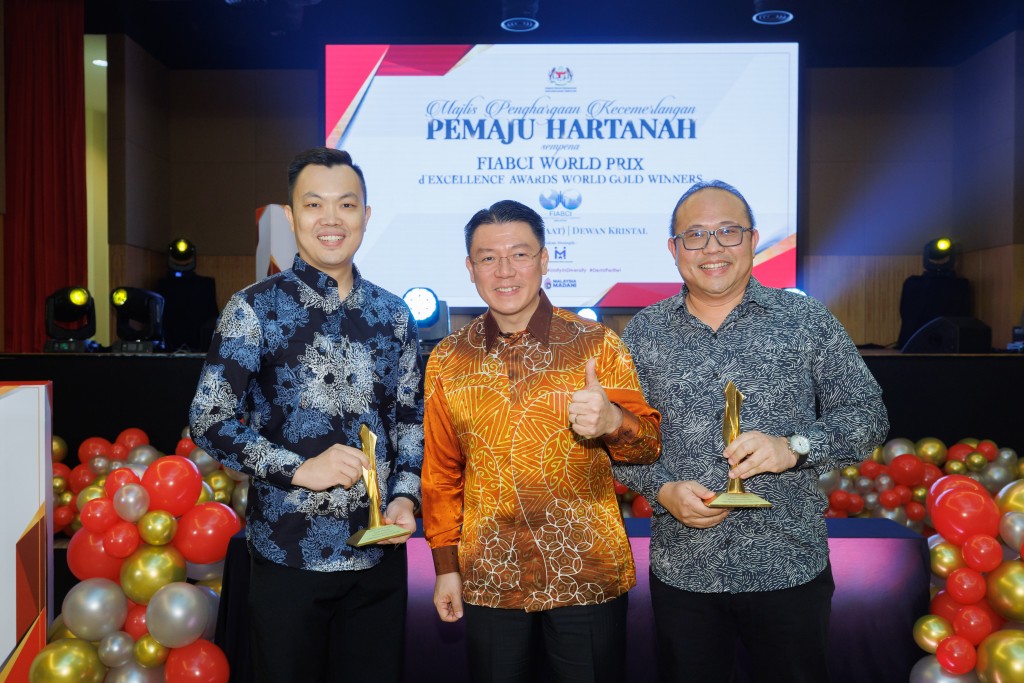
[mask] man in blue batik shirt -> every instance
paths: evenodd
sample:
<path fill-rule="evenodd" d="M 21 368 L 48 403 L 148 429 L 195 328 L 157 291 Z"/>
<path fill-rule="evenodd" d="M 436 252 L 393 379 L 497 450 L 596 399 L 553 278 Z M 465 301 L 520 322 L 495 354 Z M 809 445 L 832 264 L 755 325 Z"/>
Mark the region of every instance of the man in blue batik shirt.
<path fill-rule="evenodd" d="M 718 180 L 693 186 L 679 199 L 671 218 L 668 248 L 685 283 L 680 294 L 641 310 L 628 324 L 622 336 L 632 355 L 646 399 L 662 416 L 663 455 L 652 465 L 612 465 L 617 479 L 646 496 L 653 506 L 650 570 L 659 669 L 663 681 L 733 681 L 736 640 L 745 644 L 754 683 L 827 683 L 827 642 L 833 584 L 824 516 L 827 501 L 817 486 L 819 474 L 863 460 L 885 437 L 889 425 L 879 388 L 841 324 L 821 303 L 803 296 L 763 286 L 751 276 L 758 235 L 750 205 L 736 189 Z M 706 503 L 726 488 L 729 477 L 744 479 L 745 490 L 771 502 L 771 509 L 710 509 Z M 723 437 L 724 388 L 731 380 L 744 396 L 739 414 L 740 433 L 726 449 Z"/>
<path fill-rule="evenodd" d="M 249 609 L 254 674 L 259 681 L 396 681 L 401 679 L 407 594 L 406 536 L 357 549 L 346 544 L 348 537 L 369 524 L 369 500 L 360 475 L 369 462 L 361 450 L 360 427 L 365 423 L 377 436 L 375 457 L 385 522 L 415 530 L 414 510 L 419 504 L 423 438 L 422 367 L 414 319 L 401 299 L 364 279 L 353 263 L 370 215 L 363 175 L 346 152 L 318 147 L 298 155 L 288 168 L 289 205 L 284 208 L 299 250 L 291 268 L 236 293 L 223 310 L 190 412 L 192 438 L 221 462 L 250 476 L 246 534 L 252 561 Z"/>

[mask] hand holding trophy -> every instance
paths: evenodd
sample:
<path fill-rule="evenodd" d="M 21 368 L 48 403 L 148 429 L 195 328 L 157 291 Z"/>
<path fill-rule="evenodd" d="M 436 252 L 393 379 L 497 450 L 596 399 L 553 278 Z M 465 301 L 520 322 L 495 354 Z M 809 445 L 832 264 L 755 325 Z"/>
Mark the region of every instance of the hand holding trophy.
<path fill-rule="evenodd" d="M 745 491 L 742 478 L 729 479 L 726 491 L 717 495 L 707 503 L 708 507 L 715 508 L 756 508 L 771 507 L 771 503 L 757 495 Z M 727 448 L 740 432 L 739 423 L 739 411 L 744 397 L 731 380 L 725 388 L 726 403 L 723 420 L 723 437 Z"/>
<path fill-rule="evenodd" d="M 363 424 L 360 429 L 361 447 L 369 462 L 369 467 L 362 470 L 362 479 L 366 489 L 369 502 L 369 513 L 370 517 L 369 526 L 356 532 L 346 541 L 350 546 L 361 547 L 377 543 L 388 539 L 410 534 L 410 530 L 395 524 L 384 525 L 381 513 L 381 497 L 377 475 L 375 454 L 376 442 L 376 435 L 367 425 Z"/>

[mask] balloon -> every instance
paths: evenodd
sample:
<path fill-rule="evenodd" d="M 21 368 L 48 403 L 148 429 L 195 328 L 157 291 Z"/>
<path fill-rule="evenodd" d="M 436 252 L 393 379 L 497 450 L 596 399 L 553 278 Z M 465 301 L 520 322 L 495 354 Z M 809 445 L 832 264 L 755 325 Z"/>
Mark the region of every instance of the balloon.
<path fill-rule="evenodd" d="M 166 661 L 169 654 L 169 649 L 161 644 L 150 634 L 145 634 L 135 642 L 134 653 L 136 662 L 142 666 L 148 668 L 154 668 L 163 665 Z"/>
<path fill-rule="evenodd" d="M 860 475 L 871 479 L 876 478 L 882 471 L 883 466 L 879 463 L 872 460 L 867 460 L 862 462 L 859 469 Z"/>
<path fill-rule="evenodd" d="M 77 494 L 94 480 L 96 475 L 84 464 L 80 464 L 73 468 L 68 478 L 68 483 L 72 491 Z"/>
<path fill-rule="evenodd" d="M 908 519 L 917 522 L 924 520 L 927 514 L 925 506 L 918 502 L 914 501 L 910 501 L 904 504 L 904 509 Z"/>
<path fill-rule="evenodd" d="M 52 435 L 51 442 L 51 460 L 55 463 L 61 462 L 66 458 L 68 451 L 68 446 L 65 440 L 61 437 L 57 435 Z"/>
<path fill-rule="evenodd" d="M 965 458 L 964 462 L 970 472 L 980 472 L 985 469 L 989 462 L 985 456 L 978 452 L 972 452 Z"/>
<path fill-rule="evenodd" d="M 998 540 L 994 536 L 980 535 L 973 535 L 965 541 L 961 548 L 962 557 L 967 566 L 979 572 L 990 572 L 999 566 L 1002 561 L 1002 549 Z"/>
<path fill-rule="evenodd" d="M 987 611 L 974 605 L 967 605 L 962 609 L 953 622 L 953 629 L 956 635 L 964 636 L 972 645 L 976 646 L 994 630 L 994 624 Z"/>
<path fill-rule="evenodd" d="M 106 635 L 101 639 L 97 648 L 97 652 L 101 661 L 105 666 L 113 668 L 122 666 L 132 661 L 134 653 L 134 639 L 127 632 L 119 630 Z"/>
<path fill-rule="evenodd" d="M 875 478 L 876 490 L 878 493 L 892 488 L 896 484 L 889 473 L 881 473 Z"/>
<path fill-rule="evenodd" d="M 105 497 L 104 487 L 94 482 L 79 491 L 75 499 L 76 509 L 79 511 L 83 510 L 88 502 L 100 498 Z"/>
<path fill-rule="evenodd" d="M 123 628 L 135 641 L 148 633 L 148 628 L 146 622 L 146 617 L 147 605 L 135 605 L 130 607 Z"/>
<path fill-rule="evenodd" d="M 196 585 L 209 587 L 212 590 L 219 596 L 222 592 L 222 577 L 218 576 L 218 577 L 198 581 Z"/>
<path fill-rule="evenodd" d="M 180 517 L 178 531 L 175 535 L 173 543 L 188 561 L 203 564 L 208 564 L 224 560 L 230 538 L 242 528 L 237 514 L 229 507 L 221 503 L 211 502 L 197 505 Z"/>
<path fill-rule="evenodd" d="M 207 640 L 201 639 L 187 646 L 172 650 L 168 657 L 165 669 L 166 683 L 228 683 L 230 672 L 228 661 L 226 657 L 219 647 Z"/>
<path fill-rule="evenodd" d="M 999 449 L 998 445 L 990 439 L 984 439 L 979 441 L 975 448 L 976 451 L 982 453 L 989 462 L 994 461 L 998 455 Z"/>
<path fill-rule="evenodd" d="M 1024 620 L 1024 564 L 1016 560 L 1004 561 L 1002 565 L 988 574 L 987 579 L 987 588 L 988 602 L 999 615 L 1009 620 Z"/>
<path fill-rule="evenodd" d="M 906 515 L 902 507 L 897 507 L 893 509 L 883 508 L 882 507 L 878 512 L 876 516 L 882 518 L 890 519 L 902 525 L 904 525 L 907 521 Z"/>
<path fill-rule="evenodd" d="M 249 478 L 247 474 L 236 470 L 226 466 L 223 466 L 223 471 L 231 478 L 237 482 L 243 482 L 248 481 Z M 627 493 L 631 493 L 628 490 Z"/>
<path fill-rule="evenodd" d="M 932 599 L 930 605 L 930 613 L 943 618 L 952 625 L 963 606 L 955 601 L 945 590 L 940 590 Z"/>
<path fill-rule="evenodd" d="M 54 532 L 58 533 L 74 521 L 75 517 L 75 512 L 67 505 L 62 505 L 54 508 L 53 517 Z"/>
<path fill-rule="evenodd" d="M 219 615 L 220 595 L 211 588 L 203 585 L 195 585 L 196 589 L 202 592 L 207 604 L 207 623 L 201 637 L 207 640 L 213 640 L 216 632 L 217 623 Z"/>
<path fill-rule="evenodd" d="M 214 501 L 227 504 L 230 500 L 231 494 L 235 485 L 235 481 L 228 476 L 224 470 L 219 469 L 203 477 L 204 481 L 208 483 L 212 488 L 214 492 Z"/>
<path fill-rule="evenodd" d="M 968 471 L 966 466 L 962 460 L 947 459 L 947 461 L 943 468 L 943 470 L 946 474 L 956 476 L 963 476 Z"/>
<path fill-rule="evenodd" d="M 141 445 L 149 444 L 150 440 L 146 432 L 138 428 L 127 428 L 120 433 L 116 439 L 117 443 L 131 449 Z"/>
<path fill-rule="evenodd" d="M 143 485 L 150 494 L 150 509 L 159 509 L 166 510 L 176 516 L 181 516 L 194 506 L 202 490 L 202 479 L 195 464 L 186 458 L 171 455 L 159 458 L 148 467 L 142 481 Z"/>
<path fill-rule="evenodd" d="M 138 484 L 142 482 L 134 471 L 127 467 L 123 466 L 112 470 L 108 476 L 104 486 L 105 491 L 108 497 L 112 498 L 117 491 L 125 485 L 131 483 Z"/>
<path fill-rule="evenodd" d="M 865 504 L 864 498 L 860 494 L 852 493 L 849 496 L 849 500 L 847 508 L 847 512 L 852 515 L 858 514 L 864 510 Z"/>
<path fill-rule="evenodd" d="M 243 521 L 245 518 L 248 501 L 249 483 L 247 480 L 238 482 L 232 493 L 231 506 Z"/>
<path fill-rule="evenodd" d="M 953 674 L 965 674 L 974 668 L 977 656 L 974 646 L 963 636 L 953 635 L 942 640 L 937 647 L 935 655 L 944 670 Z"/>
<path fill-rule="evenodd" d="M 831 470 L 819 475 L 818 487 L 826 496 L 830 494 L 838 488 L 841 478 L 841 474 L 839 470 Z"/>
<path fill-rule="evenodd" d="M 910 674 L 910 683 L 979 683 L 977 676 L 972 671 L 962 675 L 950 674 L 943 670 L 937 659 L 934 655 L 929 655 L 916 662 Z"/>
<path fill-rule="evenodd" d="M 92 578 L 106 578 L 116 582 L 119 578 L 124 560 L 110 556 L 105 551 L 103 545 L 103 535 L 88 530 L 83 528 L 72 536 L 67 549 L 67 559 L 69 568 L 73 575 L 80 580 L 84 580 Z"/>
<path fill-rule="evenodd" d="M 119 521 L 104 533 L 103 542 L 105 552 L 113 557 L 126 558 L 136 551 L 140 543 L 140 535 L 136 525 L 128 521 Z"/>
<path fill-rule="evenodd" d="M 652 516 L 653 511 L 649 503 L 645 497 L 641 496 L 637 496 L 633 501 L 631 506 L 635 517 L 640 518 L 644 517 L 649 518 Z"/>
<path fill-rule="evenodd" d="M 944 474 L 941 468 L 931 463 L 924 463 L 925 474 L 921 484 L 927 489 L 936 481 L 944 476 Z M 925 502 L 923 498 L 920 502 Z"/>
<path fill-rule="evenodd" d="M 1024 478 L 1008 484 L 1000 490 L 996 497 L 996 501 L 1000 512 L 1005 513 L 1011 511 L 1024 512 Z"/>
<path fill-rule="evenodd" d="M 149 545 L 160 546 L 170 543 L 178 529 L 178 520 L 168 512 L 163 510 L 156 510 L 145 513 L 138 522 L 138 528 L 142 540 Z"/>
<path fill-rule="evenodd" d="M 76 636 L 68 630 L 63 620 L 63 615 L 58 614 L 54 619 L 47 631 L 47 642 L 53 642 L 65 638 L 75 638 Z"/>
<path fill-rule="evenodd" d="M 29 683 L 102 683 L 107 670 L 100 660 L 95 647 L 89 642 L 79 639 L 61 639 L 47 645 L 36 655 L 29 669 Z"/>
<path fill-rule="evenodd" d="M 942 477 L 935 481 L 929 490 L 927 505 L 929 513 L 932 513 L 935 504 L 939 496 L 946 491 L 964 489 L 985 492 L 984 487 L 977 482 L 967 476 L 955 474 L 951 474 Z"/>
<path fill-rule="evenodd" d="M 121 585 L 126 596 L 133 601 L 140 604 L 148 604 L 152 596 L 163 586 L 173 582 L 185 580 L 185 559 L 173 545 L 159 546 L 142 545 L 135 553 L 125 560 L 120 573 Z"/>
<path fill-rule="evenodd" d="M 187 435 L 183 435 L 176 445 L 174 454 L 184 457 L 189 457 L 192 451 L 198 447 L 193 440 Z"/>
<path fill-rule="evenodd" d="M 146 619 L 150 634 L 161 644 L 169 648 L 184 647 L 199 638 L 205 630 L 208 623 L 209 613 L 209 603 L 202 590 L 186 582 L 175 582 L 162 587 L 153 596 L 148 606 Z"/>
<path fill-rule="evenodd" d="M 850 494 L 844 490 L 836 489 L 829 496 L 829 507 L 837 511 L 846 511 L 849 505 Z"/>
<path fill-rule="evenodd" d="M 984 683 L 1017 683 L 1024 680 L 1024 631 L 1016 630 L 1002 630 L 993 633 L 984 640 L 978 648 L 977 657 L 977 673 L 980 680 Z"/>
<path fill-rule="evenodd" d="M 79 446 L 77 455 L 79 462 L 85 464 L 95 456 L 100 455 L 110 458 L 111 452 L 111 448 L 112 444 L 107 439 L 100 437 L 88 437 Z"/>
<path fill-rule="evenodd" d="M 80 517 L 83 527 L 97 533 L 103 533 L 120 520 L 114 508 L 113 503 L 109 498 L 96 498 L 87 502 L 81 510 Z"/>
<path fill-rule="evenodd" d="M 976 534 L 994 535 L 998 532 L 1000 517 L 999 510 L 987 492 L 960 489 L 946 491 L 939 496 L 931 513 L 936 531 L 949 541 L 959 546 L 969 537 Z"/>
<path fill-rule="evenodd" d="M 140 483 L 126 483 L 113 495 L 113 505 L 121 519 L 130 522 L 136 522 L 147 512 L 150 506 L 150 495 L 147 489 Z"/>
<path fill-rule="evenodd" d="M 617 480 L 614 480 L 613 485 L 615 494 L 618 496 L 622 495 L 630 489 L 624 484 L 623 484 Z"/>
<path fill-rule="evenodd" d="M 893 510 L 899 507 L 902 504 L 900 492 L 893 488 L 882 491 L 879 495 L 879 501 L 883 507 L 889 510 Z"/>
<path fill-rule="evenodd" d="M 927 614 L 917 619 L 913 628 L 913 636 L 916 643 L 925 651 L 934 654 L 939 642 L 955 633 L 952 626 L 945 618 L 931 614 Z"/>
<path fill-rule="evenodd" d="M 1012 549 L 1019 550 L 1024 541 L 1024 512 L 1014 511 L 1004 512 L 1001 518 L 999 526 L 999 535 L 1003 542 Z"/>
<path fill-rule="evenodd" d="M 153 446 L 146 444 L 141 444 L 130 449 L 126 454 L 125 458 L 128 463 L 146 466 L 150 465 L 160 458 L 162 454 Z"/>
<path fill-rule="evenodd" d="M 900 454 L 915 454 L 915 444 L 907 438 L 894 438 L 885 443 L 882 449 L 883 461 L 888 465 Z"/>
<path fill-rule="evenodd" d="M 1018 456 L 1015 450 L 1011 448 L 1004 448 L 1006 447 L 1000 449 L 994 461 L 993 462 L 1005 465 L 1013 469 L 1015 468 L 1018 462 Z"/>
<path fill-rule="evenodd" d="M 165 679 L 164 667 L 148 668 L 144 667 L 133 660 L 123 666 L 111 669 L 103 683 L 164 683 Z"/>
<path fill-rule="evenodd" d="M 220 463 L 211 456 L 204 449 L 196 447 L 192 441 L 187 439 L 188 443 L 192 443 L 192 449 L 187 453 L 175 453 L 186 457 L 196 464 L 200 472 L 204 477 L 220 470 Z"/>
<path fill-rule="evenodd" d="M 224 560 L 209 564 L 200 564 L 188 562 L 186 569 L 188 578 L 199 581 L 222 577 L 224 569 Z"/>
<path fill-rule="evenodd" d="M 947 591 L 952 598 L 963 605 L 973 604 L 985 598 L 986 588 L 985 579 L 980 572 L 968 567 L 962 567 L 952 571 L 947 578 L 946 585 Z"/>
<path fill-rule="evenodd" d="M 975 449 L 969 443 L 959 442 L 960 443 L 954 444 L 947 449 L 947 462 L 951 460 L 956 461 L 962 461 Z"/>
<path fill-rule="evenodd" d="M 1008 466 L 992 462 L 985 467 L 981 474 L 981 482 L 988 492 L 994 495 L 1015 479 L 1015 474 L 1012 469 Z"/>
<path fill-rule="evenodd" d="M 66 627 L 77 637 L 89 641 L 98 641 L 107 635 L 118 631 L 123 624 L 127 615 L 127 601 L 119 586 L 114 582 L 105 578 L 91 578 L 80 582 L 71 588 L 65 597 L 62 606 L 62 613 Z"/>
<path fill-rule="evenodd" d="M 88 464 L 90 471 L 91 471 L 98 476 L 102 476 L 108 474 L 110 470 L 110 459 L 104 456 L 98 455 L 91 459 Z"/>
<path fill-rule="evenodd" d="M 909 487 L 917 486 L 923 481 L 925 471 L 924 464 L 915 454 L 905 453 L 895 457 L 890 464 L 890 474 L 895 482 Z"/>
<path fill-rule="evenodd" d="M 918 458 L 924 463 L 928 463 L 936 466 L 940 466 L 945 462 L 947 455 L 947 446 L 940 440 L 933 437 L 926 437 L 919 440 L 915 443 L 915 452 Z"/>

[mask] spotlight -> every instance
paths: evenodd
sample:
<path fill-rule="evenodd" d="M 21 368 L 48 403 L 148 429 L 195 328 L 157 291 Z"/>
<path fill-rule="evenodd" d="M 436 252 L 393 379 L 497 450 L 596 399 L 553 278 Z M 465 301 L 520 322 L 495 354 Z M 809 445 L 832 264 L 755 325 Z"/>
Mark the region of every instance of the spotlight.
<path fill-rule="evenodd" d="M 89 338 L 96 333 L 95 305 L 92 297 L 86 288 L 78 286 L 61 288 L 48 296 L 45 303 L 46 333 L 51 338 L 44 343 L 44 352 L 82 352 L 94 350 L 99 346 Z"/>
<path fill-rule="evenodd" d="M 539 6 L 539 0 L 502 0 L 502 15 L 501 28 L 510 32 L 527 32 L 539 28 L 539 22 L 536 17 Z"/>
<path fill-rule="evenodd" d="M 776 9 L 768 9 L 779 0 L 754 0 L 754 13 L 751 20 L 758 24 L 767 25 L 778 25 L 788 23 L 794 19 L 793 13 L 786 10 Z"/>
<path fill-rule="evenodd" d="M 168 247 L 168 267 L 175 277 L 182 277 L 183 273 L 194 271 L 196 264 L 196 250 L 195 245 L 185 238 L 180 238 L 170 243 Z"/>
<path fill-rule="evenodd" d="M 116 331 L 118 338 L 113 347 L 115 352 L 128 353 L 148 353 L 163 349 L 163 323 L 164 297 L 148 290 L 132 287 L 118 287 L 111 292 L 111 301 L 116 313 Z"/>
<path fill-rule="evenodd" d="M 424 353 L 428 353 L 432 348 L 450 332 L 450 321 L 447 303 L 438 299 L 435 293 L 428 288 L 420 287 L 410 288 L 402 297 L 409 307 L 417 324 L 421 349 Z"/>
<path fill-rule="evenodd" d="M 923 266 L 926 273 L 945 275 L 952 275 L 955 270 L 955 255 L 952 241 L 944 236 L 932 240 L 925 244 L 923 250 Z"/>
<path fill-rule="evenodd" d="M 591 320 L 597 322 L 600 320 L 597 310 L 589 307 L 581 308 L 576 311 L 577 315 L 585 319 Z"/>

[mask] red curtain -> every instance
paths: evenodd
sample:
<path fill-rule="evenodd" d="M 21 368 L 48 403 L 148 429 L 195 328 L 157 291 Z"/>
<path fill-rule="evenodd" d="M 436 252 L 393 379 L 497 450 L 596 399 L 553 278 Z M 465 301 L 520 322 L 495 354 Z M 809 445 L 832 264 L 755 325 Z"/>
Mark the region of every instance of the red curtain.
<path fill-rule="evenodd" d="M 4 12 L 5 33 L 6 139 L 6 213 L 4 225 L 4 344 L 6 352 L 41 352 L 46 339 L 44 307 L 47 295 L 68 285 L 87 285 L 87 227 L 85 175 L 84 62 L 84 0 L 6 0 Z"/>

